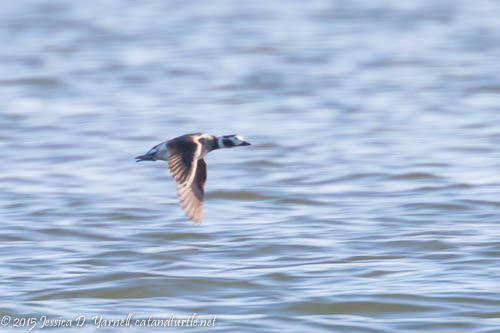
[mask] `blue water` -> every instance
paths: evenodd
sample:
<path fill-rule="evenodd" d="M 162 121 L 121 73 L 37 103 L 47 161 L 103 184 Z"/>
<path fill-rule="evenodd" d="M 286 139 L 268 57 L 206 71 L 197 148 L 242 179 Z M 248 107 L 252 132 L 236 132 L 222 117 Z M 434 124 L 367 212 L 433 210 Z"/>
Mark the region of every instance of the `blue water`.
<path fill-rule="evenodd" d="M 241 1 L 88 1 L 24 0 L 0 4 L 0 222 L 0 330 L 60 332 L 64 322 L 76 332 L 144 332 L 171 318 L 212 321 L 215 327 L 163 327 L 156 330 L 249 332 L 500 332 L 500 231 L 498 227 L 500 206 L 500 75 L 500 4 L 496 1 L 323 1 L 297 2 Z M 243 135 L 253 146 L 209 153 L 203 223 L 191 224 L 179 206 L 173 181 L 164 162 L 136 164 L 133 158 L 160 142 L 191 132 Z M 103 327 L 130 315 L 129 327 Z"/>

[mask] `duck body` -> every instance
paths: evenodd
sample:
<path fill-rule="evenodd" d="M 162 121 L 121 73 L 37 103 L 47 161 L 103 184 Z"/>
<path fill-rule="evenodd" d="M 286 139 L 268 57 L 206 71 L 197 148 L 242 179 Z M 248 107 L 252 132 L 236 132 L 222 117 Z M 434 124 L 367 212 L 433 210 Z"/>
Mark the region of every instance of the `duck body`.
<path fill-rule="evenodd" d="M 203 158 L 212 150 L 251 145 L 238 135 L 216 136 L 204 133 L 196 133 L 183 135 L 161 143 L 153 147 L 145 154 L 136 157 L 136 162 L 145 161 L 153 161 L 162 160 L 167 161 L 170 172 L 176 183 L 177 192 L 180 203 L 186 214 L 190 219 L 196 222 L 201 222 L 204 188 L 206 180 L 206 164 Z"/>

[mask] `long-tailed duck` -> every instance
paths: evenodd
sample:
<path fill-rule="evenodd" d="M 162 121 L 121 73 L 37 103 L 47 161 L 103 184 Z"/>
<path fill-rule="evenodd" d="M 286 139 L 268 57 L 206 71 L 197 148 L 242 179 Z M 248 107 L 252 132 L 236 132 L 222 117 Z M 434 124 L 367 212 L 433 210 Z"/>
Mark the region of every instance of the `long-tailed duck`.
<path fill-rule="evenodd" d="M 177 192 L 180 203 L 186 214 L 190 219 L 196 222 L 201 222 L 204 191 L 204 187 L 206 180 L 206 164 L 203 158 L 210 151 L 221 148 L 230 148 L 251 145 L 238 135 L 229 135 L 217 137 L 210 134 L 196 133 L 183 135 L 156 145 L 145 154 L 137 157 L 135 162 L 163 160 L 167 161 L 170 172 L 176 183 Z"/>

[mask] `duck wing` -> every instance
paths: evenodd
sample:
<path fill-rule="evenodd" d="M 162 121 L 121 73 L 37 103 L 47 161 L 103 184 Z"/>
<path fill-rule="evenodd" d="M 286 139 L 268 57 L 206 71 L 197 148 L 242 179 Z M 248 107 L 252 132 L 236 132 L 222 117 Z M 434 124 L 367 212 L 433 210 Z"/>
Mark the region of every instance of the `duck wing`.
<path fill-rule="evenodd" d="M 192 182 L 189 185 L 188 183 L 182 184 L 177 183 L 177 190 L 178 196 L 180 203 L 184 210 L 187 216 L 192 220 L 196 222 L 200 222 L 202 217 L 202 212 L 204 192 L 204 187 L 206 180 L 206 164 L 204 160 L 200 159 L 197 164 L 195 175 Z"/>
<path fill-rule="evenodd" d="M 182 138 L 184 139 L 171 141 L 166 145 L 169 152 L 168 163 L 169 169 L 172 176 L 176 182 L 177 193 L 180 203 L 186 214 L 190 219 L 196 222 L 201 221 L 204 191 L 204 185 L 206 181 L 206 164 L 204 160 L 199 158 L 201 150 L 201 145 L 196 142 L 191 138 Z"/>

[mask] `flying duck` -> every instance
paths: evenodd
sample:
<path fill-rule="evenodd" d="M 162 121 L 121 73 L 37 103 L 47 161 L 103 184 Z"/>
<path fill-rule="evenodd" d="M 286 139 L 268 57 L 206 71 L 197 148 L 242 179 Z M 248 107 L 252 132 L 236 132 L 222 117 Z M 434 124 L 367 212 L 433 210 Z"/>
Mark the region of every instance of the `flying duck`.
<path fill-rule="evenodd" d="M 206 163 L 203 159 L 207 153 L 213 150 L 221 148 L 230 148 L 250 145 L 242 136 L 238 135 L 215 136 L 210 134 L 200 133 L 183 135 L 161 143 L 153 147 L 145 154 L 136 157 L 136 162 L 163 160 L 167 161 L 170 172 L 176 183 L 177 194 L 181 205 L 187 215 L 193 222 L 201 222 L 204 191 L 204 187 L 206 180 Z"/>

